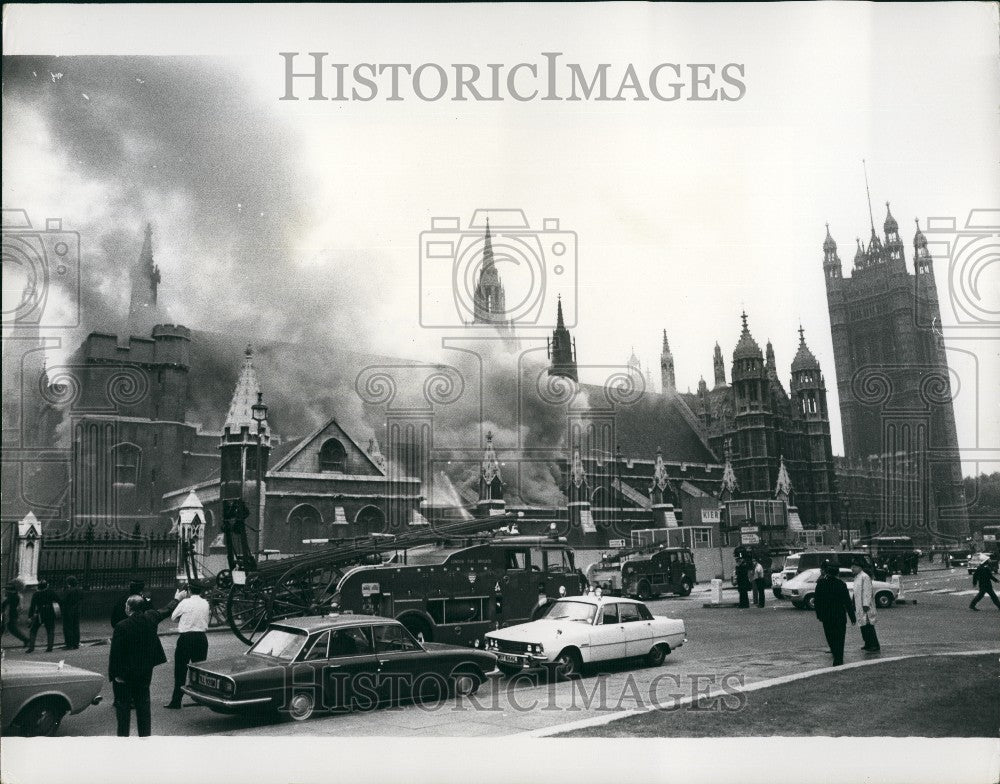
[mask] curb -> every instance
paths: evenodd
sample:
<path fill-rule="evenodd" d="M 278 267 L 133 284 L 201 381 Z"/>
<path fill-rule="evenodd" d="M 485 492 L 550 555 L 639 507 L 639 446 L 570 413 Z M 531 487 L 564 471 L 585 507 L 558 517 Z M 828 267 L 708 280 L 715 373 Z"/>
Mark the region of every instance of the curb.
<path fill-rule="evenodd" d="M 673 709 L 689 705 L 697 700 L 714 698 L 729 694 L 752 692 L 821 675 L 842 672 L 846 670 L 917 658 L 948 656 L 972 656 L 988 654 L 1000 654 L 1000 649 L 984 649 L 961 651 L 907 654 L 891 657 L 853 662 L 835 667 L 831 666 L 765 680 L 747 685 L 737 689 L 717 689 L 691 697 L 686 697 L 672 704 Z M 547 737 L 575 730 L 605 725 L 626 718 L 660 710 L 659 706 L 653 705 L 619 711 L 608 715 L 591 717 L 550 727 L 513 734 L 513 737 L 531 737 L 536 738 Z"/>

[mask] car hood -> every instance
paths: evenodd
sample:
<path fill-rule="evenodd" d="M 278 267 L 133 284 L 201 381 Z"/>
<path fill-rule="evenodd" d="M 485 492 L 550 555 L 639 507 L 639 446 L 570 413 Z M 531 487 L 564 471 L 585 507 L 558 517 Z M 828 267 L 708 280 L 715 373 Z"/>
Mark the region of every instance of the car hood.
<path fill-rule="evenodd" d="M 104 680 L 104 676 L 89 670 L 65 664 L 61 668 L 58 662 L 29 661 L 15 661 L 5 660 L 2 666 L 2 680 L 6 683 L 17 681 L 49 681 L 84 680 L 94 678 Z"/>
<path fill-rule="evenodd" d="M 509 627 L 488 633 L 489 637 L 519 642 L 535 642 L 553 637 L 558 634 L 575 634 L 591 628 L 591 624 L 578 621 L 540 619 L 535 621 Z"/>

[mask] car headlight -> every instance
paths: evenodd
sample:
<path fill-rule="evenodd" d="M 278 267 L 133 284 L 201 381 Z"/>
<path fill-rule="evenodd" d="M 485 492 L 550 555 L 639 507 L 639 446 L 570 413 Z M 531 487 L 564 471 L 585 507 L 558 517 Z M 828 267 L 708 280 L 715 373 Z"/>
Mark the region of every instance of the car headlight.
<path fill-rule="evenodd" d="M 230 696 L 235 692 L 235 684 L 228 680 L 223 680 L 220 685 L 221 691 L 223 695 Z"/>

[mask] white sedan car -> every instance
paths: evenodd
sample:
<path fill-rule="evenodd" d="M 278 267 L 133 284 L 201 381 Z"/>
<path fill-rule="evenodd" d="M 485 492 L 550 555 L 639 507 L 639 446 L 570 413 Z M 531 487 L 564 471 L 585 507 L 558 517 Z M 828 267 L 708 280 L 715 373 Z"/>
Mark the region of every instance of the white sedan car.
<path fill-rule="evenodd" d="M 587 595 L 559 599 L 553 603 L 543 617 L 534 621 L 497 630 L 485 634 L 485 649 L 498 655 L 498 667 L 508 672 L 550 666 L 560 678 L 568 678 L 577 674 L 585 664 L 643 656 L 649 665 L 661 665 L 665 656 L 686 642 L 684 621 L 653 615 L 643 602 L 619 597 Z"/>
<path fill-rule="evenodd" d="M 781 598 L 790 600 L 796 608 L 815 609 L 815 588 L 821 572 L 818 568 L 805 570 L 794 577 L 784 582 L 781 589 Z M 873 580 L 873 589 L 876 608 L 884 609 L 890 607 L 895 601 L 899 590 L 894 584 L 881 581 Z M 848 570 L 841 570 L 841 577 L 846 582 L 849 592 L 853 599 L 853 574 Z"/>

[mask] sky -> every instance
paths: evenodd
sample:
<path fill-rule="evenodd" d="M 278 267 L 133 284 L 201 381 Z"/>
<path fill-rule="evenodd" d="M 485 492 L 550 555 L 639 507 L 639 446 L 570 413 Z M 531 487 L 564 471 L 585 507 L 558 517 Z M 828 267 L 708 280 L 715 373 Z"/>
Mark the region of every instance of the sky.
<path fill-rule="evenodd" d="M 712 348 L 718 340 L 729 365 L 744 309 L 759 345 L 771 339 L 785 387 L 800 325 L 827 378 L 835 453 L 843 452 L 821 260 L 827 222 L 848 274 L 856 241 L 870 235 L 863 158 L 878 232 L 890 201 L 911 261 L 914 219 L 954 217 L 962 227 L 971 209 L 1000 207 L 996 7 L 988 4 L 867 5 L 859 4 L 506 6 L 202 8 L 6 7 L 5 52 L 35 58 L 4 62 L 3 207 L 25 209 L 34 222 L 57 216 L 81 237 L 84 328 L 98 328 L 128 308 L 125 269 L 138 254 L 143 224 L 153 222 L 155 255 L 162 272 L 161 300 L 173 319 L 195 328 L 244 333 L 248 340 L 316 341 L 389 356 L 445 358 L 440 340 L 456 331 L 421 326 L 421 312 L 432 312 L 442 268 L 421 257 L 422 237 L 437 217 L 458 217 L 464 231 L 476 210 L 522 209 L 532 230 L 558 218 L 559 234 L 542 232 L 543 318 L 552 321 L 554 296 L 561 294 L 577 345 L 582 380 L 594 381 L 635 351 L 658 385 L 662 329 L 668 331 L 680 390 L 712 377 Z M 541 63 L 549 51 L 587 70 L 608 62 L 614 85 L 630 62 L 643 74 L 661 62 L 743 64 L 746 95 L 734 102 L 452 101 L 284 101 L 282 52 L 329 52 L 328 63 Z M 955 408 L 966 473 L 997 469 L 1000 428 L 995 391 L 1000 385 L 996 330 L 999 265 L 995 245 L 975 268 L 974 286 L 961 285 L 962 267 L 942 252 L 934 259 L 949 363 L 960 383 Z M 575 262 L 554 273 L 556 241 L 565 241 Z M 500 267 L 514 299 L 523 268 Z M 21 294 L 4 278 L 4 310 Z"/>

